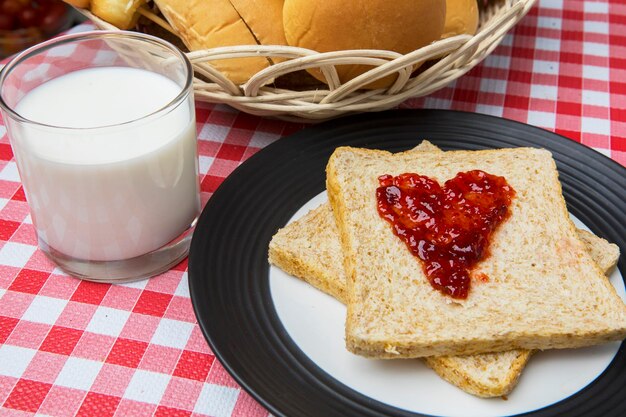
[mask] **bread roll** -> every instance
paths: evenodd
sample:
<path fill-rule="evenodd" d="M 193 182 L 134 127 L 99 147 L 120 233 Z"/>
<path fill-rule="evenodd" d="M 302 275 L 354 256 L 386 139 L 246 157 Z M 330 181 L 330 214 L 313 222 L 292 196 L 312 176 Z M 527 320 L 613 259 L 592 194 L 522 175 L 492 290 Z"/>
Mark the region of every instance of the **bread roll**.
<path fill-rule="evenodd" d="M 230 0 L 233 6 L 251 31 L 260 45 L 287 45 L 282 23 L 282 19 L 284 0 Z"/>
<path fill-rule="evenodd" d="M 287 42 L 291 45 L 315 50 L 321 52 L 355 49 L 378 49 L 395 51 L 404 55 L 440 39 L 444 26 L 446 11 L 446 0 L 371 0 L 367 1 L 349 0 L 285 0 L 283 12 L 283 20 Z M 342 83 L 359 75 L 372 67 L 360 65 L 344 65 L 336 67 Z M 391 85 L 397 76 L 393 75 L 371 83 L 365 88 L 379 88 Z M 319 70 L 312 70 L 311 74 L 322 81 L 326 81 Z"/>
<path fill-rule="evenodd" d="M 91 0 L 91 10 L 94 15 L 111 24 L 120 29 L 129 29 L 133 27 L 138 19 L 137 9 L 142 5 L 146 3 L 146 0 Z"/>
<path fill-rule="evenodd" d="M 211 1 L 195 0 L 156 0 L 159 9 L 190 50 L 198 50 L 218 47 L 240 45 L 274 44 L 285 45 L 284 32 L 282 28 L 282 0 L 231 0 L 215 0 Z M 249 57 L 214 61 L 210 63 L 237 85 L 244 83 L 254 74 L 270 65 L 271 61 L 264 57 Z"/>
<path fill-rule="evenodd" d="M 462 34 L 467 34 L 471 35 L 475 34 L 478 26 L 479 14 L 477 3 L 477 0 L 447 0 L 446 7 L 446 18 L 442 38 L 446 38 Z"/>

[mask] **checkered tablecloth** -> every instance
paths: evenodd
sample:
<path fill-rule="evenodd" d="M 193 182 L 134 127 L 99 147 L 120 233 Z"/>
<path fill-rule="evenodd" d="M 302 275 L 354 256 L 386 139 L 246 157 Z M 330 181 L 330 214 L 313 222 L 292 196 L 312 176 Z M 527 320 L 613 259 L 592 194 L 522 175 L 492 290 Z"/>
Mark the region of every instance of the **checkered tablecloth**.
<path fill-rule="evenodd" d="M 189 296 L 185 261 L 163 275 L 145 281 L 123 285 L 96 284 L 71 278 L 58 269 L 37 249 L 35 234 L 5 129 L 0 119 L 0 416 L 48 415 L 53 416 L 180 416 L 259 417 L 268 413 L 233 381 L 210 351 L 195 320 Z M 428 97 L 408 100 L 400 107 L 454 109 L 492 114 L 546 128 L 590 146 L 626 166 L 626 4 L 622 1 L 541 0 L 482 64 L 448 87 Z M 197 110 L 202 196 L 205 203 L 226 176 L 248 157 L 274 141 L 304 126 L 251 116 L 222 105 L 201 105 Z M 76 30 L 92 28 L 86 24 Z"/>

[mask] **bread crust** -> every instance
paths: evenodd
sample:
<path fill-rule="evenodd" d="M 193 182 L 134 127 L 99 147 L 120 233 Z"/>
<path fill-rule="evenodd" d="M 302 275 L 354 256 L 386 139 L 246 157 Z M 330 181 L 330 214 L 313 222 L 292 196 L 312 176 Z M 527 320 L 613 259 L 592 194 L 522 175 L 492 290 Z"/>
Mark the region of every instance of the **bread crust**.
<path fill-rule="evenodd" d="M 310 49 L 320 52 L 363 49 L 388 50 L 406 54 L 429 44 L 439 39 L 443 30 L 446 11 L 446 0 L 397 0 L 391 3 L 387 0 L 370 0 L 366 2 L 357 2 L 342 0 L 285 0 L 283 11 L 283 21 L 286 39 L 289 45 Z M 363 65 L 342 65 L 336 67 L 340 79 L 343 84 L 371 68 Z M 368 84 L 366 88 L 382 88 L 390 86 L 398 76 L 392 75 Z M 318 69 L 308 71 L 320 81 L 326 82 L 325 78 Z"/>
<path fill-rule="evenodd" d="M 138 19 L 138 15 L 136 12 L 139 7 L 146 3 L 146 0 L 92 0 L 90 3 L 91 10 L 96 16 L 120 29 L 128 29 L 134 26 Z"/>
<path fill-rule="evenodd" d="M 204 1 L 200 0 L 154 0 L 161 12 L 179 35 L 186 47 L 192 51 L 219 47 L 239 45 L 257 45 L 255 37 L 231 2 L 227 0 Z M 242 84 L 248 81 L 251 76 L 270 65 L 270 61 L 264 57 L 247 57 L 218 60 L 209 63 L 236 84 Z"/>
<path fill-rule="evenodd" d="M 442 38 L 446 38 L 462 34 L 475 35 L 479 21 L 479 14 L 477 0 L 447 0 L 446 5 L 446 18 Z"/>
<path fill-rule="evenodd" d="M 441 356 L 424 358 L 425 363 L 443 379 L 468 393 L 479 397 L 488 398 L 504 396 L 509 394 L 517 384 L 524 368 L 532 355 L 534 351 L 524 350 L 516 350 L 503 353 L 510 357 L 505 358 L 503 354 L 482 354 L 464 357 Z M 491 376 L 488 367 L 503 364 L 506 370 Z M 459 364 L 459 360 L 471 363 L 469 370 Z"/>
<path fill-rule="evenodd" d="M 279 267 L 286 272 L 302 279 L 345 304 L 347 298 L 345 280 L 341 258 L 341 251 L 334 221 L 327 203 L 308 213 L 306 217 L 292 223 L 293 226 L 280 229 L 273 237 L 269 245 L 269 262 Z M 306 254 L 315 251 L 314 262 L 308 259 Z M 320 245 L 316 244 L 315 239 L 324 243 Z"/>
<path fill-rule="evenodd" d="M 253 34 L 259 45 L 287 45 L 284 30 L 282 26 L 284 0 L 229 0 L 232 5 Z"/>

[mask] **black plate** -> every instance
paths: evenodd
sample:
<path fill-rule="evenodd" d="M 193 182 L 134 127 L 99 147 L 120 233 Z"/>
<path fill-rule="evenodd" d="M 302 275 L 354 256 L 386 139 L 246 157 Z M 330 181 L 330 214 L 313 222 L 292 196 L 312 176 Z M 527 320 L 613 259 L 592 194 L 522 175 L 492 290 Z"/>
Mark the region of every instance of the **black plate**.
<path fill-rule="evenodd" d="M 271 144 L 250 158 L 226 179 L 208 202 L 199 220 L 191 246 L 189 265 L 189 283 L 192 303 L 200 326 L 215 355 L 243 388 L 276 416 L 408 416 L 419 415 L 375 401 L 345 386 L 315 365 L 293 342 L 278 318 L 270 295 L 267 250 L 272 235 L 304 204 L 325 189 L 325 164 L 333 150 L 340 144 L 400 151 L 416 146 L 421 139 L 428 139 L 445 150 L 494 148 L 528 146 L 548 148 L 555 157 L 569 210 L 597 234 L 619 245 L 623 254 L 626 249 L 626 169 L 598 152 L 550 132 L 512 121 L 479 114 L 434 110 L 400 110 L 374 114 L 366 114 L 332 121 L 308 128 Z M 556 404 L 524 415 L 529 416 L 626 416 L 626 344 L 622 343 L 614 360 L 601 376 L 580 392 Z M 618 264 L 623 273 L 626 265 L 623 256 Z"/>

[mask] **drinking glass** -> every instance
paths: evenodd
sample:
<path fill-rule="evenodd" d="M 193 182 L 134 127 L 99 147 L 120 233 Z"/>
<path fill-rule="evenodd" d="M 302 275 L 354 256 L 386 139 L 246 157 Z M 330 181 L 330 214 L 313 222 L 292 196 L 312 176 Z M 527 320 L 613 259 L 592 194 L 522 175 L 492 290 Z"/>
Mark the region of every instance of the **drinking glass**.
<path fill-rule="evenodd" d="M 34 225 L 40 249 L 62 269 L 74 277 L 103 282 L 121 282 L 142 279 L 164 272 L 186 257 L 200 208 L 197 147 L 191 64 L 182 52 L 164 40 L 140 33 L 121 31 L 94 31 L 63 36 L 38 45 L 19 54 L 0 71 L 0 107 Z M 44 87 L 55 93 L 37 95 Z M 91 84 L 85 84 L 86 75 L 90 76 Z"/>

